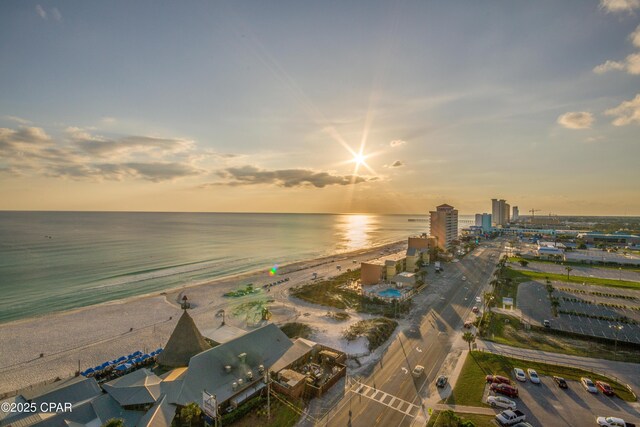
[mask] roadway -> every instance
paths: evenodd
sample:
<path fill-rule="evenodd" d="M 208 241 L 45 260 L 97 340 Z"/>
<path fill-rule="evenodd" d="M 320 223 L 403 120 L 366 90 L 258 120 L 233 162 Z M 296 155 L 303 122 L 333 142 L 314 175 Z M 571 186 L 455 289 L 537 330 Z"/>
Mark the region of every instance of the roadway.
<path fill-rule="evenodd" d="M 503 238 L 485 243 L 458 262 L 444 264 L 444 273 L 435 273 L 431 267 L 426 280 L 430 285 L 423 293 L 414 299 L 414 308 L 408 319 L 410 325 L 400 332 L 384 353 L 370 374 L 359 381 L 367 387 L 352 386 L 353 390 L 361 389 L 361 395 L 347 389 L 342 399 L 315 425 L 364 427 L 381 426 L 410 426 L 416 418 L 423 419 L 427 416 L 421 402 L 428 397 L 430 385 L 438 375 L 441 366 L 451 350 L 456 332 L 469 316 L 474 305 L 479 305 L 474 299 L 480 295 L 491 278 L 504 244 Z M 411 371 L 418 363 L 426 368 L 424 375 L 417 379 L 412 378 Z M 430 305 L 426 303 L 427 297 L 435 291 L 440 293 L 440 298 Z M 412 405 L 398 403 L 400 399 Z"/>

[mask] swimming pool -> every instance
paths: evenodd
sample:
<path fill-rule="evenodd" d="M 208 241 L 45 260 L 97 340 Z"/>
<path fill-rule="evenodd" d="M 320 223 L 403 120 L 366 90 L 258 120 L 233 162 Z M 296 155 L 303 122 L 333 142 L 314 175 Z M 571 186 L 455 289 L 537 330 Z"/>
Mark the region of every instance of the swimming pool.
<path fill-rule="evenodd" d="M 390 288 L 382 291 L 377 292 L 378 296 L 386 298 L 399 298 L 403 295 L 400 291 L 395 289 Z"/>

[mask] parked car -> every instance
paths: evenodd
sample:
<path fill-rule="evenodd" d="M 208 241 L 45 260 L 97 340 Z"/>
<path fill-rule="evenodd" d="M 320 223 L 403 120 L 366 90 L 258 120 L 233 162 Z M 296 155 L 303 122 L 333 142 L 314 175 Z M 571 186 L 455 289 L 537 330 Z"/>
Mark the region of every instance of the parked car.
<path fill-rule="evenodd" d="M 526 370 L 528 374 L 531 382 L 535 384 L 540 384 L 540 379 L 536 371 L 530 368 Z"/>
<path fill-rule="evenodd" d="M 467 280 L 466 276 L 462 276 L 462 280 L 465 281 Z"/>
<path fill-rule="evenodd" d="M 545 319 L 544 321 L 543 319 L 543 324 L 545 328 L 550 328 L 550 321 Z"/>
<path fill-rule="evenodd" d="M 513 425 L 526 420 L 526 415 L 522 412 L 518 410 L 506 410 L 499 414 L 495 417 L 500 425 L 513 426 Z"/>
<path fill-rule="evenodd" d="M 465 321 L 464 326 L 463 324 L 464 328 L 470 329 L 473 325 L 473 322 L 471 321 Z"/>
<path fill-rule="evenodd" d="M 566 382 L 564 378 L 557 376 L 553 376 L 554 383 L 555 382 L 558 386 L 559 388 L 566 389 L 568 388 L 568 384 Z"/>
<path fill-rule="evenodd" d="M 499 407 L 512 410 L 516 410 L 516 402 L 513 401 L 502 396 L 488 396 L 487 401 L 488 404 L 493 407 Z"/>
<path fill-rule="evenodd" d="M 423 374 L 425 369 L 424 366 L 420 365 L 416 365 L 412 372 L 412 376 L 416 378 L 418 378 Z"/>
<path fill-rule="evenodd" d="M 512 427 L 533 427 L 533 425 L 527 422 L 520 422 L 518 423 L 513 425 Z"/>
<path fill-rule="evenodd" d="M 442 375 L 440 376 L 439 376 L 436 382 L 436 386 L 439 388 L 441 388 L 445 387 L 448 381 L 448 379 L 446 376 Z"/>
<path fill-rule="evenodd" d="M 479 313 L 479 308 L 476 306 L 475 305 L 472 309 L 472 312 L 475 313 Z"/>
<path fill-rule="evenodd" d="M 488 383 L 501 383 L 511 385 L 511 380 L 508 378 L 503 376 L 497 375 L 487 375 L 485 378 Z"/>
<path fill-rule="evenodd" d="M 514 368 L 514 373 L 515 377 L 518 381 L 525 382 L 526 382 L 526 376 L 524 371 L 520 368 Z"/>
<path fill-rule="evenodd" d="M 480 303 L 482 302 L 481 297 L 477 296 L 475 299 L 476 303 Z"/>
<path fill-rule="evenodd" d="M 635 427 L 635 424 L 627 422 L 620 418 L 616 417 L 597 417 L 596 420 L 599 426 L 606 427 Z"/>
<path fill-rule="evenodd" d="M 596 387 L 601 390 L 604 394 L 608 396 L 612 396 L 616 394 L 615 393 L 612 388 L 609 384 L 601 381 L 596 381 Z"/>
<path fill-rule="evenodd" d="M 512 386 L 507 384 L 498 383 L 494 383 L 490 385 L 490 390 L 496 393 L 498 393 L 511 397 L 518 397 L 518 389 Z"/>
<path fill-rule="evenodd" d="M 580 377 L 580 381 L 583 386 L 588 392 L 596 394 L 598 393 L 598 391 L 595 385 L 591 379 L 584 377 Z"/>

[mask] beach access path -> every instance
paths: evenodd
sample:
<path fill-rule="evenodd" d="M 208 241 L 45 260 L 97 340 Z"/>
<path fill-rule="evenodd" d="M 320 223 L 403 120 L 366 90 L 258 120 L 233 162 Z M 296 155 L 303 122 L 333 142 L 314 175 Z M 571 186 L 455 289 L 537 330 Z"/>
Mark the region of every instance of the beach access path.
<path fill-rule="evenodd" d="M 290 280 L 272 288 L 271 292 L 261 294 L 289 307 L 294 318 L 302 313 L 289 299 L 287 289 L 312 282 L 312 273 L 317 273 L 319 278 L 335 276 L 341 272 L 335 267 L 340 264 L 344 268 L 359 268 L 360 262 L 378 258 L 382 255 L 406 250 L 406 240 L 390 244 L 281 266 L 276 277 L 269 276 L 269 270 L 260 271 L 218 279 L 207 283 L 97 305 L 0 324 L 0 397 L 21 389 L 74 375 L 78 369 L 83 370 L 101 363 L 137 351 L 152 351 L 165 345 L 181 313 L 179 300 L 184 293 L 192 305 L 190 313 L 200 330 L 218 326 L 222 320 L 216 316 L 219 310 L 244 301 L 251 301 L 253 297 L 225 298 L 223 294 L 251 282 L 256 288 L 285 277 Z M 336 325 L 328 318 L 325 338 L 349 324 Z M 227 323 L 246 328 L 245 319 L 236 317 L 229 313 L 226 318 Z M 326 312 L 330 308 L 316 307 L 301 307 L 306 312 L 313 310 L 313 318 L 321 319 L 320 312 Z M 332 337 L 330 345 L 339 345 L 341 340 Z M 362 316 L 355 316 L 351 321 L 356 322 Z"/>

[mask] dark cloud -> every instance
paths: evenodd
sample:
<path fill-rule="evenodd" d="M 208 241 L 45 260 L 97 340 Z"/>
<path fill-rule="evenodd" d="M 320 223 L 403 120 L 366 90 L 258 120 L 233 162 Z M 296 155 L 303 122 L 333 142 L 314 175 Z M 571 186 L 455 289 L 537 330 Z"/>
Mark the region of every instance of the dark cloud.
<path fill-rule="evenodd" d="M 96 156 L 106 157 L 114 155 L 119 156 L 125 153 L 143 152 L 146 153 L 154 152 L 165 153 L 173 153 L 185 151 L 191 149 L 193 145 L 193 141 L 182 139 L 149 137 L 147 136 L 126 136 L 115 139 L 111 139 L 99 136 L 95 136 L 80 128 L 71 127 L 67 129 L 67 134 L 79 149 L 89 154 Z"/>
<path fill-rule="evenodd" d="M 402 161 L 398 160 L 397 160 L 391 164 L 391 167 L 399 167 L 404 166 L 404 163 Z"/>
<path fill-rule="evenodd" d="M 226 181 L 212 184 L 215 185 L 221 185 L 236 186 L 247 185 L 270 184 L 290 188 L 290 187 L 311 186 L 318 188 L 323 188 L 330 185 L 351 185 L 376 180 L 376 177 L 366 177 L 351 175 L 335 175 L 325 172 L 318 172 L 306 169 L 293 169 L 271 170 L 260 169 L 254 166 L 247 165 L 245 166 L 228 168 L 217 173 Z"/>

